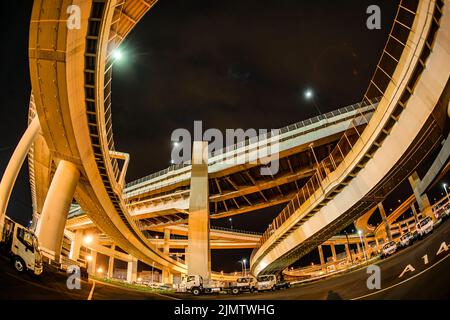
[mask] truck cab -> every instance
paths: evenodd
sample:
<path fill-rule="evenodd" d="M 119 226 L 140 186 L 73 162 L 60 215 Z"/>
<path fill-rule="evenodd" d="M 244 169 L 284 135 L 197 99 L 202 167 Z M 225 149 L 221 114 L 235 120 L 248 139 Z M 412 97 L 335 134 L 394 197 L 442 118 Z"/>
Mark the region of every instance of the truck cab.
<path fill-rule="evenodd" d="M 271 274 L 272 275 L 262 275 L 257 278 L 258 283 L 257 284 L 257 290 L 259 291 L 272 290 L 276 290 L 277 279 L 275 275 Z"/>
<path fill-rule="evenodd" d="M 39 247 L 37 238 L 32 231 L 6 217 L 4 227 L 2 231 L 2 236 L 0 245 L 3 252 L 10 256 L 14 267 L 20 273 L 27 271 L 31 271 L 36 275 L 40 275 L 43 271 L 42 256 Z"/>
<path fill-rule="evenodd" d="M 250 276 L 245 276 L 247 277 L 241 277 L 237 279 L 237 281 L 232 283 L 231 288 L 231 292 L 234 294 L 240 294 L 238 293 L 243 292 L 247 291 L 252 292 L 257 290 L 257 281 L 254 277 Z"/>
<path fill-rule="evenodd" d="M 178 288 L 178 292 L 190 292 L 194 295 L 197 296 L 201 294 L 215 293 L 219 293 L 222 289 L 220 287 L 213 285 L 208 284 L 210 283 L 205 283 L 203 277 L 199 275 L 189 275 L 183 278 Z"/>
<path fill-rule="evenodd" d="M 428 216 L 421 220 L 416 224 L 416 228 L 419 238 L 421 238 L 430 233 L 433 231 L 434 225 L 432 218 Z"/>

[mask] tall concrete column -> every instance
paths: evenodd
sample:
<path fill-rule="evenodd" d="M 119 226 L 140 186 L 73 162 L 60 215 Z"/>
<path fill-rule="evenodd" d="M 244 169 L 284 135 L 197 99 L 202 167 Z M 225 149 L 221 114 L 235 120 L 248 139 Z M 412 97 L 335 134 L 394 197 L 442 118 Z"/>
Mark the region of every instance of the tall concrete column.
<path fill-rule="evenodd" d="M 162 282 L 165 284 L 173 284 L 173 275 L 170 271 L 169 268 L 163 268 L 162 273 Z"/>
<path fill-rule="evenodd" d="M 351 259 L 351 256 L 349 246 L 346 242 L 345 245 L 345 249 L 346 255 L 346 259 L 349 260 Z"/>
<path fill-rule="evenodd" d="M 377 251 L 381 248 L 379 248 L 379 243 L 378 238 L 375 238 L 376 247 Z"/>
<path fill-rule="evenodd" d="M 91 274 L 95 274 L 96 270 L 97 252 L 95 251 L 91 251 L 90 255 L 92 259 L 90 260 L 92 261 L 88 261 L 88 273 Z"/>
<path fill-rule="evenodd" d="M 7 208 L 13 187 L 26 157 L 32 144 L 38 135 L 40 128 L 39 120 L 36 115 L 26 130 L 21 139 L 16 147 L 4 172 L 0 184 L 0 230 L 3 230 L 4 222 Z M 3 235 L 2 232 L 0 232 L 0 241 Z"/>
<path fill-rule="evenodd" d="M 132 260 L 128 262 L 127 273 L 127 282 L 130 283 L 136 281 L 137 279 L 138 260 L 136 258 L 132 257 Z"/>
<path fill-rule="evenodd" d="M 114 272 L 114 263 L 115 259 L 113 255 L 111 255 L 110 257 L 109 255 L 108 266 L 107 277 L 109 278 L 113 278 Z M 115 251 L 115 245 L 113 244 L 111 248 L 111 250 Z"/>
<path fill-rule="evenodd" d="M 69 255 L 69 259 L 76 261 L 79 259 L 80 249 L 82 244 L 83 238 L 83 231 L 81 230 L 76 230 L 74 235 L 74 239 L 71 241 L 71 245 Z"/>
<path fill-rule="evenodd" d="M 45 254 L 55 260 L 59 260 L 66 221 L 69 210 L 80 175 L 79 171 L 73 163 L 61 159 L 58 165 L 44 203 L 42 212 L 36 229 L 36 233 L 39 240 L 39 243 Z"/>
<path fill-rule="evenodd" d="M 169 228 L 165 228 L 164 231 L 164 240 L 163 253 L 167 255 L 169 255 L 170 251 L 170 236 L 171 232 Z"/>
<path fill-rule="evenodd" d="M 330 245 L 332 254 L 333 261 L 336 261 L 337 259 L 335 247 L 335 245 L 333 244 Z"/>
<path fill-rule="evenodd" d="M 361 255 L 362 251 L 361 253 L 361 248 L 359 243 L 356 243 L 357 247 L 358 256 L 359 255 Z"/>
<path fill-rule="evenodd" d="M 419 177 L 417 172 L 414 172 L 408 179 L 415 196 L 417 202 L 419 206 L 420 211 L 424 214 L 429 216 L 435 219 L 435 217 L 431 209 L 430 201 L 429 200 L 427 195 L 425 194 L 422 195 L 419 188 L 420 188 L 421 181 Z"/>
<path fill-rule="evenodd" d="M 418 214 L 414 203 L 412 203 L 411 206 L 412 211 L 413 215 L 414 218 L 416 223 L 419 221 Z"/>
<path fill-rule="evenodd" d="M 318 248 L 319 255 L 321 267 L 322 266 L 325 264 L 324 254 L 323 253 L 323 249 L 321 245 L 319 245 Z"/>
<path fill-rule="evenodd" d="M 187 259 L 188 273 L 191 275 L 201 275 L 206 282 L 211 278 L 210 236 L 209 194 L 208 187 L 209 187 L 208 176 L 207 153 L 208 147 L 207 142 L 198 141 L 194 141 L 193 147 L 191 176 L 189 209 L 188 228 L 188 250 Z"/>
<path fill-rule="evenodd" d="M 384 224 L 385 228 L 386 235 L 389 241 L 392 241 L 392 236 L 389 224 L 387 218 L 385 210 L 383 205 L 380 201 L 380 203 L 378 203 L 378 207 Z"/>

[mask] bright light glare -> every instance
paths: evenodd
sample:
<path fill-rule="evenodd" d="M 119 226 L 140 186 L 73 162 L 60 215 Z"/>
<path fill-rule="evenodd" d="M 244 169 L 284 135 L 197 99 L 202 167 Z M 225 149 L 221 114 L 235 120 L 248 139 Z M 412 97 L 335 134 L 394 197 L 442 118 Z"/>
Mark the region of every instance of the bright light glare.
<path fill-rule="evenodd" d="M 115 60 L 117 61 L 122 59 L 123 55 L 121 51 L 119 49 L 115 49 L 114 51 L 113 49 L 112 55 L 114 59 Z"/>
<path fill-rule="evenodd" d="M 360 230 L 358 230 L 358 234 L 361 235 L 362 235 L 362 231 Z"/>
<path fill-rule="evenodd" d="M 87 255 L 87 260 L 90 261 L 94 260 L 93 259 L 93 257 L 89 255 L 88 257 Z"/>
<path fill-rule="evenodd" d="M 313 96 L 313 91 L 310 89 L 309 89 L 305 91 L 305 95 L 304 93 L 306 99 L 311 99 Z"/>
<path fill-rule="evenodd" d="M 103 269 L 102 268 L 98 268 L 97 271 L 98 273 L 102 273 L 103 271 Z"/>
<path fill-rule="evenodd" d="M 91 244 L 93 241 L 93 237 L 90 235 L 88 235 L 84 237 L 84 243 L 87 244 Z"/>

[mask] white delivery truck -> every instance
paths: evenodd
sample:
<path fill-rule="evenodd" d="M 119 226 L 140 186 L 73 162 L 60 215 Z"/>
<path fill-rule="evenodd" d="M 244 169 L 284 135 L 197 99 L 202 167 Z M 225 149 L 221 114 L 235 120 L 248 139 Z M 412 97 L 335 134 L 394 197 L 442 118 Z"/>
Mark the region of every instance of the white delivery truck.
<path fill-rule="evenodd" d="M 196 296 L 201 294 L 220 293 L 221 287 L 213 283 L 205 283 L 202 276 L 198 275 L 188 275 L 187 277 L 183 277 L 182 282 L 178 285 L 177 292 L 189 292 Z"/>
<path fill-rule="evenodd" d="M 37 238 L 32 231 L 6 217 L 0 240 L 0 250 L 11 258 L 14 268 L 19 272 L 30 271 L 36 275 L 40 275 L 43 271 L 42 256 L 38 244 Z"/>
<path fill-rule="evenodd" d="M 264 275 L 258 276 L 257 281 L 257 290 L 259 291 L 263 291 L 272 290 L 272 291 L 276 290 L 277 279 L 276 275 L 270 274 L 268 275 Z"/>

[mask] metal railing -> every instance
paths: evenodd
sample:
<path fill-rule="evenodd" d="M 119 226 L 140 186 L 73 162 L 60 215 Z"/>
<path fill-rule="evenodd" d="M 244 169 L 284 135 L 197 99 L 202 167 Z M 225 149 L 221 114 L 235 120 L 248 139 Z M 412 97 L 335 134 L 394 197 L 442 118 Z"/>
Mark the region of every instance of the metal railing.
<path fill-rule="evenodd" d="M 361 103 L 357 103 L 352 105 L 348 106 L 308 119 L 278 129 L 278 135 L 285 134 L 291 132 L 294 134 L 294 131 L 305 128 L 322 121 L 330 120 L 338 116 L 361 110 Z M 172 165 L 167 168 L 143 177 L 128 183 L 125 186 L 125 190 L 139 184 L 146 182 L 171 172 L 176 171 L 185 167 L 189 167 L 191 165 L 190 161 L 186 161 L 180 164 Z M 246 147 L 254 143 L 249 139 L 245 140 L 221 149 L 209 153 L 209 159 L 223 154 L 223 157 L 213 160 L 207 164 L 211 165 L 221 161 L 227 157 L 226 153 L 238 150 L 238 149 Z M 272 137 L 271 132 L 258 136 L 258 140 L 261 141 Z M 322 128 L 322 126 L 310 130 L 310 132 L 316 131 Z M 290 139 L 292 135 L 284 138 L 283 140 Z M 348 120 L 345 118 L 336 122 Z M 323 125 L 326 126 L 328 122 Z"/>
<path fill-rule="evenodd" d="M 323 180 L 331 173 L 336 170 L 341 163 L 345 162 L 345 158 L 351 151 L 360 138 L 365 126 L 362 126 L 361 118 L 366 118 L 364 114 L 360 112 L 360 116 L 355 118 L 348 130 L 344 133 L 330 155 L 317 164 L 316 172 L 291 200 L 288 204 L 272 222 L 262 236 L 258 244 L 251 254 L 251 261 L 259 249 L 283 223 L 287 220 L 304 204 L 309 200 L 315 201 L 325 195 L 324 188 L 322 184 Z M 382 54 L 368 88 L 361 103 L 361 106 L 368 106 L 373 105 L 384 97 L 386 89 L 391 81 L 404 49 L 407 45 L 407 41 L 415 18 L 415 14 L 418 4 L 418 0 L 414 1 L 401 0 L 397 12 L 388 40 Z M 365 122 L 368 123 L 367 118 Z"/>

